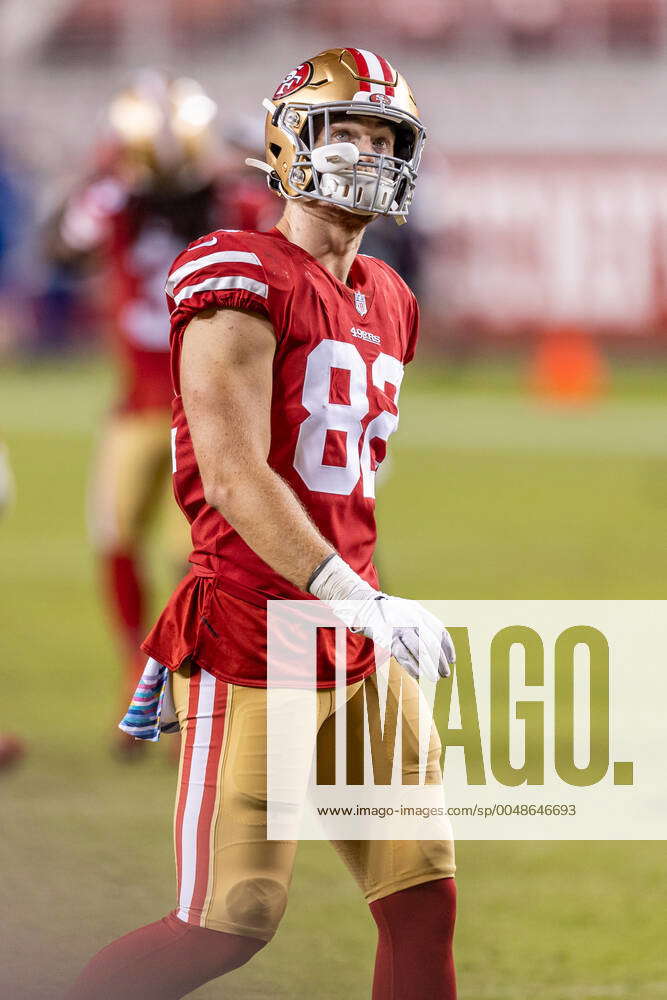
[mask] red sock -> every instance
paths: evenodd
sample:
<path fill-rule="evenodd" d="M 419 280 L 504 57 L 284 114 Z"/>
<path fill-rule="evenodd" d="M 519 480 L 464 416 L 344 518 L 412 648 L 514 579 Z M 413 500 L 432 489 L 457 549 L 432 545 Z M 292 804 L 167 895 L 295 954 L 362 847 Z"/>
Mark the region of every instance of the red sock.
<path fill-rule="evenodd" d="M 90 960 L 66 996 L 66 1000 L 151 1000 L 177 1000 L 209 981 L 245 964 L 266 943 L 257 939 L 234 935 L 186 924 L 170 913 L 166 918 L 138 929 L 113 942 L 99 952 Z"/>
<path fill-rule="evenodd" d="M 105 587 L 113 618 L 120 629 L 124 640 L 130 645 L 135 645 L 143 625 L 145 597 L 145 586 L 141 578 L 136 557 L 133 553 L 112 552 L 102 555 Z"/>
<path fill-rule="evenodd" d="M 110 608 L 111 617 L 119 631 L 124 660 L 124 689 L 122 697 L 123 705 L 131 697 L 146 660 L 145 656 L 139 653 L 139 645 L 143 638 L 144 612 L 146 600 L 145 585 L 140 573 L 137 557 L 130 553 L 113 552 L 102 555 L 105 591 Z"/>
<path fill-rule="evenodd" d="M 378 928 L 379 934 L 373 985 L 372 1000 L 456 1000 L 456 986 L 452 947 L 456 908 L 456 886 L 453 878 L 443 878 L 396 892 L 369 905 Z"/>

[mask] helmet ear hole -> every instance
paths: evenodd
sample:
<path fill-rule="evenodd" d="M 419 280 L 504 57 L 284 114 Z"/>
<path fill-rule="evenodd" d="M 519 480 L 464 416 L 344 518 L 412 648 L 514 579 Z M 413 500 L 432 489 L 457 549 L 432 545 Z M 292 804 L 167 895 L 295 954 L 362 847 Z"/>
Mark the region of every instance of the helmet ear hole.
<path fill-rule="evenodd" d="M 400 126 L 396 129 L 395 146 L 395 155 L 399 158 L 407 161 L 411 159 L 415 148 L 415 135 L 409 127 L 404 126 Z"/>
<path fill-rule="evenodd" d="M 325 122 L 325 117 L 323 113 L 311 115 L 310 127 L 312 128 L 313 145 L 317 140 L 324 128 Z M 307 119 L 301 131 L 301 137 L 309 149 L 311 144 L 309 130 L 309 123 Z"/>
<path fill-rule="evenodd" d="M 282 149 L 280 145 L 274 142 L 271 142 L 269 147 L 272 154 L 277 158 L 281 155 Z"/>

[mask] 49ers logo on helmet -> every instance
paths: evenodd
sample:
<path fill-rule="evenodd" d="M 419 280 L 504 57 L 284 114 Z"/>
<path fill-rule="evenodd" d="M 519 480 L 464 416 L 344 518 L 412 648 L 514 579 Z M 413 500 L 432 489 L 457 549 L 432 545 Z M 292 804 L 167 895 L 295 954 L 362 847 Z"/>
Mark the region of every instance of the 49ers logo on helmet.
<path fill-rule="evenodd" d="M 283 99 L 307 84 L 311 79 L 313 72 L 313 65 L 309 62 L 305 62 L 286 74 L 273 95 L 273 100 L 278 100 Z"/>
<path fill-rule="evenodd" d="M 374 103 L 380 104 L 383 108 L 387 105 L 392 105 L 392 98 L 383 93 L 376 92 L 366 96 L 368 100 Z"/>

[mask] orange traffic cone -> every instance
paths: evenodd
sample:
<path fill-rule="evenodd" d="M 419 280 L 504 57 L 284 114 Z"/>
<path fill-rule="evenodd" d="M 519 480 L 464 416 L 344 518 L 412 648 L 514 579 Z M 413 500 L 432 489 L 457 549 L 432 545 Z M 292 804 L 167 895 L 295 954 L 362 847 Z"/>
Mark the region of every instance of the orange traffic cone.
<path fill-rule="evenodd" d="M 588 331 L 575 327 L 562 327 L 545 331 L 539 343 L 530 368 L 529 378 L 531 389 L 541 397 L 557 402 L 575 404 L 588 402 L 600 396 L 608 385 L 608 370 L 597 343 Z"/>

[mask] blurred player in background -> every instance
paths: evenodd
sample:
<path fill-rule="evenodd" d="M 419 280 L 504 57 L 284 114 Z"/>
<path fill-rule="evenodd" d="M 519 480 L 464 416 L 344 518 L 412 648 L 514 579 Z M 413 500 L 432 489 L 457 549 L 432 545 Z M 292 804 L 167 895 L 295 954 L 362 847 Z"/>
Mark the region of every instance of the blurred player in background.
<path fill-rule="evenodd" d="M 144 632 L 148 595 L 144 561 L 146 534 L 171 487 L 170 423 L 172 390 L 169 361 L 169 325 L 163 289 L 171 261 L 184 243 L 240 217 L 255 228 L 274 222 L 264 214 L 268 196 L 265 186 L 245 181 L 238 171 L 228 178 L 220 170 L 221 159 L 212 133 L 217 106 L 194 79 L 171 79 L 152 71 L 144 71 L 109 105 L 107 138 L 97 152 L 95 170 L 69 197 L 59 213 L 52 242 L 52 259 L 83 269 L 95 268 L 112 330 L 119 374 L 116 404 L 108 417 L 98 447 L 89 501 L 89 519 L 92 538 L 102 564 L 105 597 L 118 634 L 124 665 L 123 704 L 134 690 L 145 659 L 137 651 Z M 168 502 L 165 547 L 175 573 L 184 573 L 190 549 L 189 527 L 175 503 Z M 142 745 L 119 732 L 115 738 L 118 751 L 130 754 Z"/>
<path fill-rule="evenodd" d="M 4 137 L 0 133 L 0 354 L 16 337 L 20 312 L 27 312 L 16 307 L 20 295 L 16 272 L 22 269 L 13 267 L 13 257 L 21 236 L 23 209 L 21 195 L 15 179 L 15 171 L 5 151 L 3 141 Z M 7 447 L 0 438 L 0 519 L 4 515 L 14 496 L 14 480 Z M 6 770 L 23 756 L 24 746 L 21 740 L 12 734 L 0 733 L 0 770 Z"/>
<path fill-rule="evenodd" d="M 264 130 L 262 118 L 237 113 L 224 123 L 222 135 L 223 143 L 222 173 L 225 180 L 220 189 L 221 212 L 225 228 L 232 230 L 248 230 L 269 231 L 280 217 L 280 205 L 256 170 L 250 169 L 245 162 L 264 148 Z"/>
<path fill-rule="evenodd" d="M 26 340 L 32 333 L 32 310 L 30 306 L 30 279 L 35 273 L 34 252 L 30 236 L 33 219 L 34 194 L 30 169 L 9 140 L 10 130 L 5 122 L 0 119 L 0 355 Z"/>
<path fill-rule="evenodd" d="M 418 733 L 418 680 L 421 671 L 433 681 L 448 675 L 455 651 L 441 622 L 414 601 L 400 601 L 380 592 L 375 565 L 375 474 L 398 422 L 398 399 L 405 366 L 414 356 L 419 324 L 416 298 L 387 263 L 357 253 L 366 226 L 379 215 L 404 223 L 411 202 L 426 133 L 407 83 L 386 60 L 362 49 L 331 49 L 296 67 L 280 83 L 267 109 L 265 160 L 254 164 L 267 172 L 271 188 L 287 200 L 280 222 L 269 233 L 218 231 L 191 244 L 175 261 L 167 285 L 171 310 L 174 396 L 175 492 L 193 531 L 192 565 L 143 646 L 151 658 L 123 727 L 148 739 L 156 738 L 170 695 L 183 738 L 174 834 L 180 897 L 176 911 L 113 942 L 92 959 L 69 994 L 70 1000 L 105 1000 L 113 997 L 174 1000 L 248 962 L 274 935 L 285 911 L 297 843 L 267 838 L 267 599 L 351 601 L 355 610 L 335 611 L 348 627 L 346 700 L 362 708 L 367 694 L 378 691 L 372 636 L 407 613 L 413 626 L 394 629 L 388 642 L 393 655 L 388 683 L 401 708 L 403 732 Z M 335 847 L 357 883 L 378 927 L 373 1000 L 456 1000 L 452 945 L 455 914 L 454 852 L 448 828 L 433 840 L 336 840 Z M 326 635 L 317 664 L 318 736 L 332 748 L 335 725 L 335 642 Z M 440 742 L 432 726 L 426 781 L 441 784 Z M 405 739 L 404 766 L 418 768 L 419 741 Z M 418 633 L 432 640 L 428 656 L 420 656 Z M 364 746 L 362 725 L 351 732 L 355 746 Z"/>
<path fill-rule="evenodd" d="M 12 471 L 9 462 L 9 455 L 5 444 L 0 439 L 0 518 L 12 501 L 14 490 L 14 483 Z M 24 754 L 24 744 L 17 736 L 7 733 L 0 733 L 0 770 L 5 770 L 19 760 Z"/>

